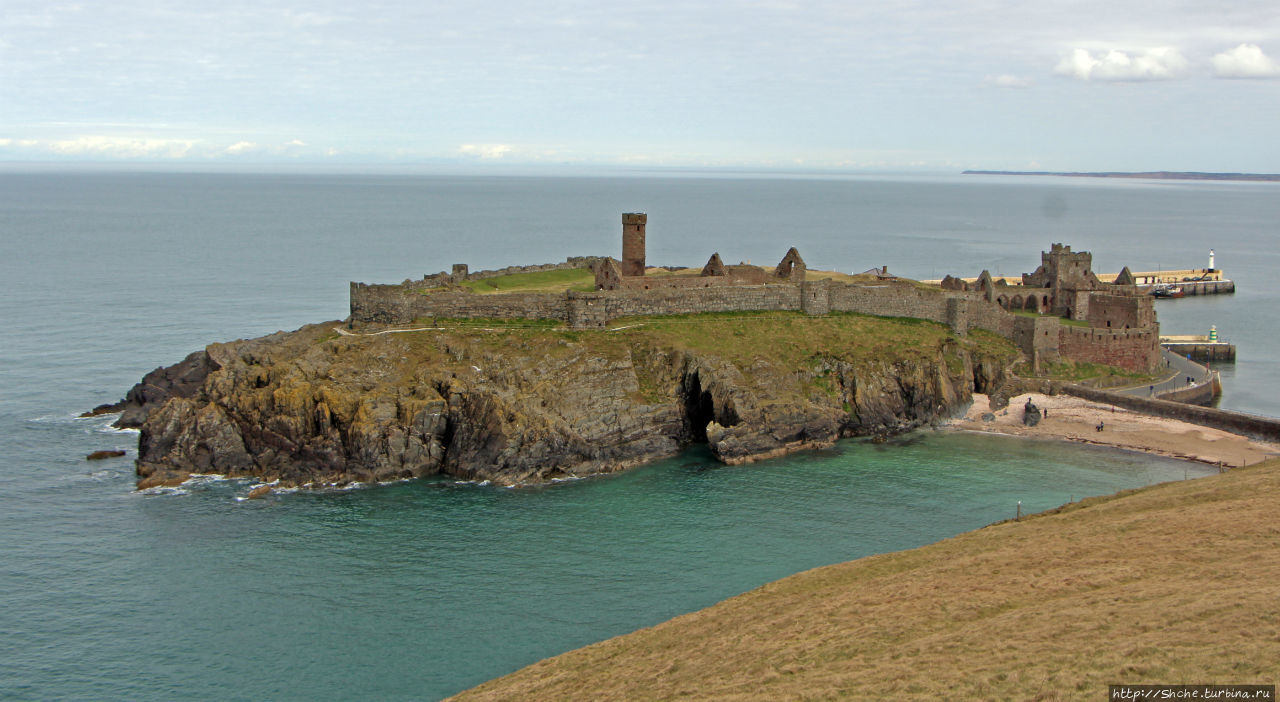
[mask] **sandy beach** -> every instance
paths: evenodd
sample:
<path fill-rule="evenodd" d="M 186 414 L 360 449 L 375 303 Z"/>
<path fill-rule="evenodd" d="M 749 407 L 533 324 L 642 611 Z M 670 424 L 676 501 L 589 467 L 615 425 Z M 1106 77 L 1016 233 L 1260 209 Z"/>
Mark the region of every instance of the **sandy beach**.
<path fill-rule="evenodd" d="M 973 394 L 974 402 L 964 416 L 949 421 L 945 428 L 1082 442 L 1144 452 L 1227 467 L 1249 465 L 1280 455 L 1280 445 L 1256 441 L 1240 435 L 1176 420 L 1152 416 L 1064 395 L 1051 396 L 1030 392 L 1011 399 L 1007 408 L 994 411 L 994 420 L 986 421 L 983 416 L 991 413 L 987 395 Z M 1047 414 L 1036 427 L 1028 427 L 1023 424 L 1024 405 L 1029 399 Z"/>

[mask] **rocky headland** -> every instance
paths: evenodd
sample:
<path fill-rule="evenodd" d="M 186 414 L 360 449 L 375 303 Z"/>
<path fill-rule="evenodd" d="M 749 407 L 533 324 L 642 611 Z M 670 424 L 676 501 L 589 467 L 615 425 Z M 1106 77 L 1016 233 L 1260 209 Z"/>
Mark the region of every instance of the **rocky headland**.
<path fill-rule="evenodd" d="M 116 426 L 139 428 L 138 488 L 179 483 L 194 473 L 214 473 L 297 486 L 375 482 L 439 474 L 503 484 L 523 484 L 610 472 L 670 455 L 692 442 L 706 442 L 718 460 L 733 464 L 829 444 L 840 437 L 886 435 L 932 423 L 963 410 L 974 391 L 999 396 L 1018 353 L 1007 341 L 980 331 L 961 338 L 937 323 L 846 314 L 812 318 L 795 312 L 650 318 L 612 331 L 574 331 L 548 324 L 482 326 L 474 321 L 412 331 L 366 328 L 354 333 L 335 321 L 253 339 L 213 344 L 172 366 L 151 372 L 118 404 L 97 409 L 122 412 Z"/>

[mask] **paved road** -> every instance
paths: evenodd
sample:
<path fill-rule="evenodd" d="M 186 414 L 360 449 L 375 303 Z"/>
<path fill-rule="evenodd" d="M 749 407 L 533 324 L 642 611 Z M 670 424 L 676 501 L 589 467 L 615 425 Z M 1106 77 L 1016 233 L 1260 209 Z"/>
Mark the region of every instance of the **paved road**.
<path fill-rule="evenodd" d="M 1121 394 L 1145 397 L 1156 396 L 1166 392 L 1183 389 L 1192 385 L 1199 385 L 1212 381 L 1211 371 L 1205 366 L 1163 349 L 1162 353 L 1170 373 L 1170 377 L 1154 385 L 1142 386 L 1117 390 Z M 1192 378 L 1192 384 L 1187 382 L 1188 377 Z"/>

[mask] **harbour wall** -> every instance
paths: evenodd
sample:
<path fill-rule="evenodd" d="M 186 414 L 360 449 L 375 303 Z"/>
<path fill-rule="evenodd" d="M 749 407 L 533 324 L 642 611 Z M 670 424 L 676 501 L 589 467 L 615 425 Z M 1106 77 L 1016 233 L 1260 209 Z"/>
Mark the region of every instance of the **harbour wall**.
<path fill-rule="evenodd" d="M 1236 358 L 1236 348 L 1234 344 L 1224 343 L 1189 343 L 1165 342 L 1161 345 L 1170 352 L 1202 362 L 1234 362 Z"/>
<path fill-rule="evenodd" d="M 1161 392 L 1156 396 L 1160 399 L 1180 403 L 1209 406 L 1217 396 L 1221 394 L 1221 387 L 1217 374 L 1213 373 L 1210 380 L 1189 385 L 1181 389 Z"/>
<path fill-rule="evenodd" d="M 1132 396 L 1073 384 L 1066 384 L 1061 387 L 1062 392 L 1091 401 L 1108 404 L 1157 416 L 1175 419 L 1248 436 L 1261 441 L 1280 442 L 1280 419 L 1190 404 L 1164 399 L 1156 399 Z"/>
<path fill-rule="evenodd" d="M 1179 282 L 1166 284 L 1181 288 L 1183 296 L 1192 296 L 1222 294 L 1233 294 L 1235 290 L 1234 280 L 1220 280 L 1218 281 Z M 1146 285 L 1138 284 L 1137 289 L 1145 291 L 1151 291 L 1156 287 L 1152 285 Z"/>

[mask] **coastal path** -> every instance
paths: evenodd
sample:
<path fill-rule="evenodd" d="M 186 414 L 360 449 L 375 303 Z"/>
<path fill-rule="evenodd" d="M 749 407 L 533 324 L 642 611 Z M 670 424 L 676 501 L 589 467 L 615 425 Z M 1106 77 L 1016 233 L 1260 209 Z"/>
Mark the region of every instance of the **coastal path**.
<path fill-rule="evenodd" d="M 1162 348 L 1162 354 L 1171 373 L 1169 377 L 1153 385 L 1149 384 L 1114 390 L 1118 393 L 1137 397 L 1158 397 L 1162 394 L 1194 387 L 1213 382 L 1213 372 L 1207 367 Z"/>

